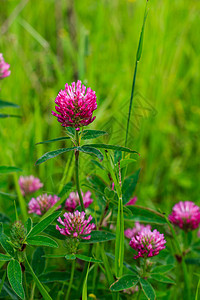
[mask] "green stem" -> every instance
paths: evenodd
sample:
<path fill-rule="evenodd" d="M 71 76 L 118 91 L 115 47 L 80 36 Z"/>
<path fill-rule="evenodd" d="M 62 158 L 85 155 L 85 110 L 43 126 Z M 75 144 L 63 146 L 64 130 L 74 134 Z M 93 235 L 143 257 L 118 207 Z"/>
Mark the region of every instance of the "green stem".
<path fill-rule="evenodd" d="M 182 260 L 181 262 L 183 273 L 185 286 L 186 298 L 187 299 L 191 299 L 190 296 L 191 296 L 190 293 L 190 288 L 189 279 L 187 267 L 185 262 L 185 258 L 183 257 L 182 256 Z"/>
<path fill-rule="evenodd" d="M 35 288 L 36 285 L 34 281 L 31 292 L 30 300 L 34 300 L 34 296 Z"/>
<path fill-rule="evenodd" d="M 75 264 L 76 260 L 73 260 L 72 264 L 71 275 L 69 284 L 67 292 L 65 299 L 66 300 L 70 299 L 69 298 L 72 285 L 73 281 L 75 268 Z"/>
<path fill-rule="evenodd" d="M 83 200 L 80 187 L 79 176 L 79 151 L 77 150 L 75 150 L 75 168 L 76 184 L 77 190 L 79 197 L 81 206 L 81 210 L 85 212 L 85 208 L 83 202 Z M 79 138 L 78 131 L 76 131 L 76 143 L 78 147 L 79 145 Z"/>
<path fill-rule="evenodd" d="M 139 291 L 137 296 L 137 300 L 140 300 L 140 298 L 142 290 L 140 284 L 139 286 Z"/>
<path fill-rule="evenodd" d="M 20 207 L 24 223 L 27 220 L 28 216 L 27 212 L 27 208 L 25 200 L 21 193 L 20 188 L 18 182 L 18 177 L 16 173 L 13 174 L 14 179 L 15 187 L 17 194 Z"/>
<path fill-rule="evenodd" d="M 143 42 L 144 28 L 146 20 L 147 14 L 147 4 L 148 0 L 147 0 L 145 10 L 144 16 L 143 23 L 140 35 L 136 57 L 134 72 L 132 86 L 130 101 L 129 108 L 127 123 L 126 134 L 125 143 L 125 147 L 126 147 L 128 139 L 128 135 L 130 120 L 132 107 L 133 101 L 134 92 L 135 88 L 136 77 L 137 73 L 137 69 L 138 63 L 141 57 L 142 51 Z"/>

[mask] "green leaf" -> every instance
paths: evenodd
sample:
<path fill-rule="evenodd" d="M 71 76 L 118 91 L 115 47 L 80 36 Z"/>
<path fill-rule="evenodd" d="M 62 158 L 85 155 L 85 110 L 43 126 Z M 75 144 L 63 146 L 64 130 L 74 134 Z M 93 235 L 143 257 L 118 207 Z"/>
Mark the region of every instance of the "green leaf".
<path fill-rule="evenodd" d="M 151 209 L 142 207 L 137 205 L 133 205 L 135 206 L 129 206 L 129 210 L 131 211 L 133 215 L 131 217 L 129 214 L 128 219 L 131 220 L 148 223 L 162 224 L 166 224 L 166 221 L 162 214 L 158 213 L 158 212 Z M 125 218 L 127 218 L 126 216 Z"/>
<path fill-rule="evenodd" d="M 81 139 L 85 140 L 92 139 L 105 135 L 109 134 L 108 133 L 104 131 L 94 130 L 84 130 L 81 134 L 80 132 L 81 138 Z"/>
<path fill-rule="evenodd" d="M 84 255 L 76 254 L 76 258 L 77 258 L 81 260 L 89 262 L 102 263 L 102 261 L 94 258 L 92 257 L 88 257 Z"/>
<path fill-rule="evenodd" d="M 74 254 L 68 254 L 66 255 L 65 256 L 66 260 L 75 260 L 76 259 L 76 255 Z"/>
<path fill-rule="evenodd" d="M 164 265 L 162 266 L 158 266 L 154 268 L 153 269 L 151 272 L 152 273 L 161 273 L 162 274 L 168 272 L 176 266 L 172 265 Z"/>
<path fill-rule="evenodd" d="M 15 194 L 5 193 L 1 191 L 0 192 L 0 196 L 3 198 L 9 199 L 12 198 L 17 198 L 17 195 Z"/>
<path fill-rule="evenodd" d="M 126 178 L 125 179 L 123 183 L 122 190 L 123 205 L 124 204 L 126 204 L 130 199 L 132 197 L 136 187 L 138 181 L 139 175 L 141 169 L 138 169 L 135 173 Z"/>
<path fill-rule="evenodd" d="M 146 280 L 142 278 L 139 279 L 141 286 L 141 287 L 144 293 L 147 298 L 147 299 L 151 300 L 155 300 L 156 299 L 155 292 L 153 288 L 150 283 Z"/>
<path fill-rule="evenodd" d="M 138 279 L 139 280 L 137 276 L 131 275 L 124 275 L 115 282 L 110 286 L 110 290 L 116 292 L 133 287 L 134 286 L 138 283 Z"/>
<path fill-rule="evenodd" d="M 50 143 L 60 141 L 67 140 L 71 139 L 68 137 L 61 137 L 59 138 L 53 139 L 40 142 L 36 143 L 36 145 Z"/>
<path fill-rule="evenodd" d="M 32 224 L 33 226 L 32 221 L 32 219 L 29 217 L 26 222 L 25 225 L 25 227 L 27 231 L 27 236 L 32 229 Z"/>
<path fill-rule="evenodd" d="M 39 247 L 34 251 L 32 261 L 32 266 L 34 273 L 38 276 L 43 273 L 43 272 L 45 268 L 45 262 L 46 260 L 44 256 L 45 254 L 44 249 L 41 247 Z"/>
<path fill-rule="evenodd" d="M 160 282 L 172 284 L 176 284 L 176 282 L 168 277 L 161 274 L 151 274 L 151 278 L 155 280 Z"/>
<path fill-rule="evenodd" d="M 63 254 L 59 255 L 60 254 L 47 254 L 43 256 L 46 258 L 54 258 L 52 259 L 57 258 L 63 258 L 67 255 Z"/>
<path fill-rule="evenodd" d="M 0 287 L 0 294 L 1 296 L 2 288 L 3 288 L 6 276 L 6 269 L 3 274 L 3 276 L 1 280 Z"/>
<path fill-rule="evenodd" d="M 0 108 L 9 107 L 19 108 L 19 106 L 17 104 L 5 101 L 1 100 L 0 101 Z"/>
<path fill-rule="evenodd" d="M 13 172 L 19 172 L 23 170 L 19 168 L 14 166 L 0 166 L 0 174 L 12 173 Z"/>
<path fill-rule="evenodd" d="M 19 115 L 5 114 L 0 114 L 0 118 L 4 118 L 13 117 L 21 118 L 21 116 Z"/>
<path fill-rule="evenodd" d="M 88 240 L 83 240 L 82 238 L 80 242 L 83 243 L 88 244 L 100 242 L 104 242 L 112 240 L 114 240 L 116 237 L 113 233 L 104 231 L 92 231 L 90 235 L 91 235 L 91 238 Z"/>
<path fill-rule="evenodd" d="M 200 266 L 200 258 L 199 257 L 197 258 L 189 258 L 185 260 L 186 264 L 188 264 Z"/>
<path fill-rule="evenodd" d="M 88 147 L 100 148 L 108 150 L 115 150 L 125 152 L 131 153 L 135 153 L 137 154 L 139 153 L 126 147 L 118 146 L 119 145 L 114 145 L 98 144 L 87 144 Z"/>
<path fill-rule="evenodd" d="M 85 145 L 81 147 L 78 147 L 78 150 L 85 153 L 96 157 L 101 161 L 105 158 L 104 157 L 101 151 L 95 148 L 86 146 Z"/>
<path fill-rule="evenodd" d="M 105 170 L 105 169 L 99 162 L 95 160 L 91 160 L 91 162 L 100 168 L 100 169 Z"/>
<path fill-rule="evenodd" d="M 13 258 L 9 255 L 7 255 L 0 253 L 0 261 L 9 261 Z"/>
<path fill-rule="evenodd" d="M 82 300 L 87 300 L 87 281 L 89 272 L 90 268 L 89 270 L 90 264 L 88 264 L 87 271 L 83 284 L 82 293 Z"/>
<path fill-rule="evenodd" d="M 50 238 L 45 236 L 37 235 L 38 236 L 31 237 L 29 238 L 28 236 L 27 240 L 28 244 L 38 246 L 45 246 L 49 247 L 58 248 L 58 246 L 57 242 Z"/>
<path fill-rule="evenodd" d="M 39 280 L 44 283 L 57 282 L 64 282 L 70 279 L 70 273 L 65 272 L 67 271 L 62 272 L 58 272 L 54 271 L 55 272 L 50 272 L 42 274 L 39 276 Z"/>
<path fill-rule="evenodd" d="M 48 227 L 48 225 L 49 225 L 59 216 L 61 212 L 59 211 L 57 211 L 55 212 L 46 218 L 44 219 L 33 227 L 33 228 L 30 232 L 28 236 L 29 238 L 34 236 L 38 234 Z"/>
<path fill-rule="evenodd" d="M 21 267 L 18 261 L 17 260 L 13 260 L 9 262 L 7 269 L 7 273 L 9 282 L 12 288 L 18 296 L 22 299 L 24 299 L 24 292 L 22 284 L 22 274 Z"/>
<path fill-rule="evenodd" d="M 70 152 L 69 151 L 77 149 L 77 147 L 73 147 L 69 148 L 63 148 L 49 152 L 46 153 L 36 161 L 35 165 L 38 165 L 44 162 L 61 154 L 66 152 Z"/>
<path fill-rule="evenodd" d="M 120 161 L 120 165 L 121 169 L 132 163 L 136 162 L 136 159 L 123 159 Z"/>
<path fill-rule="evenodd" d="M 62 189 L 58 195 L 58 197 L 63 197 L 69 190 L 70 192 L 70 190 L 72 187 L 72 182 L 68 182 L 70 183 L 65 184 Z"/>
<path fill-rule="evenodd" d="M 48 293 L 41 283 L 40 281 L 34 272 L 32 268 L 27 259 L 27 257 L 25 257 L 26 261 L 27 264 L 29 268 L 35 282 L 40 292 L 45 300 L 53 300 Z"/>
<path fill-rule="evenodd" d="M 15 253 L 14 254 L 14 250 L 13 248 L 10 244 L 9 241 L 11 240 L 4 234 L 3 230 L 3 226 L 1 222 L 0 225 L 0 242 L 5 251 L 13 257 Z"/>
<path fill-rule="evenodd" d="M 146 8 L 145 10 L 145 14 L 144 16 L 142 28 L 139 41 L 137 52 L 136 56 L 136 60 L 139 61 L 141 57 L 143 45 L 143 41 L 144 31 L 147 15 L 148 13 Z"/>
<path fill-rule="evenodd" d="M 114 164 L 116 164 L 120 161 L 121 164 L 122 154 L 122 152 L 117 150 L 115 151 L 114 152 Z"/>
<path fill-rule="evenodd" d="M 65 128 L 68 135 L 68 136 L 72 138 L 72 139 L 75 138 L 76 131 L 75 128 L 69 127 L 67 127 Z"/>
<path fill-rule="evenodd" d="M 57 230 L 55 225 L 49 225 L 43 232 L 51 236 L 60 240 L 65 240 L 66 238 L 67 237 L 63 235 Z"/>

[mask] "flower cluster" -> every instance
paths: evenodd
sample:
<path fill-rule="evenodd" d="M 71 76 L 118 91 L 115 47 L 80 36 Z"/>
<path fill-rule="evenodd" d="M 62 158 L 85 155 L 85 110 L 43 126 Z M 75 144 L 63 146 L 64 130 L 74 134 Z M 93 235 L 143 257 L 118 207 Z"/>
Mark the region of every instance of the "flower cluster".
<path fill-rule="evenodd" d="M 95 117 L 92 117 L 93 111 L 97 109 L 96 94 L 91 88 L 87 88 L 87 92 L 85 87 L 79 79 L 76 84 L 74 81 L 71 86 L 67 84 L 65 85 L 65 89 L 60 91 L 58 95 L 55 100 L 56 105 L 55 108 L 58 113 L 52 111 L 52 114 L 57 117 L 57 120 L 65 127 L 74 127 L 79 131 L 80 127 L 88 125 L 94 121 Z"/>
<path fill-rule="evenodd" d="M 73 212 L 78 205 L 80 205 L 80 201 L 79 197 L 78 192 L 71 192 L 69 196 L 66 200 L 65 205 L 66 210 Z M 93 201 L 93 199 L 91 197 L 91 193 L 92 192 L 88 191 L 84 194 L 81 190 L 81 195 L 82 193 L 84 207 L 87 208 Z"/>
<path fill-rule="evenodd" d="M 0 79 L 2 79 L 9 76 L 11 72 L 9 69 L 10 67 L 10 65 L 4 61 L 3 55 L 4 54 L 0 53 Z"/>
<path fill-rule="evenodd" d="M 126 229 L 124 232 L 124 234 L 127 238 L 132 239 L 132 237 L 135 237 L 138 233 L 144 229 L 147 229 L 151 230 L 151 226 L 150 225 L 146 225 L 145 227 L 145 225 L 138 223 L 140 222 L 135 222 L 135 227 Z"/>
<path fill-rule="evenodd" d="M 60 199 L 59 197 L 55 195 L 50 195 L 45 194 L 41 195 L 36 198 L 32 198 L 29 203 L 28 205 L 29 207 L 29 213 L 34 213 L 38 215 L 42 215 L 58 202 Z M 60 205 L 57 209 L 61 208 L 61 206 Z"/>
<path fill-rule="evenodd" d="M 184 230 L 192 230 L 197 229 L 200 223 L 200 207 L 196 205 L 192 202 L 191 201 L 187 201 L 183 202 L 182 201 L 176 204 L 175 204 L 172 210 L 172 213 L 169 217 L 170 222 Z"/>
<path fill-rule="evenodd" d="M 57 220 L 60 224 L 64 226 L 64 228 L 60 228 L 57 224 L 56 229 L 60 231 L 61 234 L 71 237 L 75 238 L 90 239 L 91 237 L 90 235 L 85 237 L 84 235 L 90 234 L 93 229 L 95 228 L 95 224 L 94 223 L 90 223 L 92 219 L 92 218 L 91 214 L 86 220 L 85 217 L 85 212 L 80 212 L 77 210 L 73 213 L 64 213 L 64 221 L 63 221 L 60 216 Z"/>
<path fill-rule="evenodd" d="M 159 233 L 156 229 L 152 231 L 148 228 L 144 228 L 143 230 L 139 232 L 136 236 L 132 238 L 129 244 L 132 248 L 138 252 L 138 255 L 134 256 L 135 259 L 142 257 L 146 258 L 147 257 L 151 257 L 159 254 L 159 251 L 165 248 L 165 244 L 166 242 L 164 238 L 164 235 Z"/>
<path fill-rule="evenodd" d="M 19 183 L 22 195 L 24 196 L 28 194 L 32 193 L 38 190 L 43 187 L 43 185 L 40 181 L 39 178 L 35 178 L 32 174 L 31 176 L 25 176 L 27 177 L 20 176 L 19 181 Z"/>
<path fill-rule="evenodd" d="M 11 230 L 11 240 L 13 244 L 14 244 L 16 248 L 22 248 L 24 240 L 25 240 L 26 234 L 26 228 L 25 230 L 24 226 L 21 221 L 17 220 L 19 221 L 17 221 L 12 225 Z"/>

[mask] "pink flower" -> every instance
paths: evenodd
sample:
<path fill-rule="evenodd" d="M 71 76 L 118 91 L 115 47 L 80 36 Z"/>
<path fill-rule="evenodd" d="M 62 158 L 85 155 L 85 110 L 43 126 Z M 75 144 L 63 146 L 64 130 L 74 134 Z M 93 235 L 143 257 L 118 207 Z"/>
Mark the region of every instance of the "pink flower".
<path fill-rule="evenodd" d="M 78 205 L 80 205 L 80 201 L 79 199 L 78 192 L 71 192 L 69 196 L 66 200 L 65 205 L 66 210 L 73 212 Z M 87 208 L 93 201 L 93 199 L 91 197 L 91 193 L 92 192 L 88 191 L 84 194 L 81 190 L 81 195 L 82 193 L 84 207 Z"/>
<path fill-rule="evenodd" d="M 165 248 L 165 244 L 166 242 L 164 238 L 164 235 L 159 233 L 156 229 L 152 231 L 148 228 L 144 228 L 143 230 L 139 232 L 136 236 L 132 238 L 129 244 L 132 248 L 138 252 L 138 255 L 134 256 L 134 260 L 140 257 L 145 257 L 143 258 L 155 256 L 159 254 L 159 251 Z"/>
<path fill-rule="evenodd" d="M 183 201 L 179 202 L 180 203 L 175 204 L 172 210 L 172 214 L 170 216 L 169 214 L 169 219 L 173 224 L 178 226 L 182 229 L 187 231 L 188 230 L 193 230 L 197 228 L 198 228 L 200 221 L 200 208 L 192 202 L 190 201 L 181 202 Z"/>
<path fill-rule="evenodd" d="M 136 203 L 137 199 L 136 195 L 134 198 L 130 199 L 128 203 L 125 204 L 125 206 L 134 205 Z"/>
<path fill-rule="evenodd" d="M 9 69 L 10 67 L 10 65 L 4 61 L 3 55 L 4 54 L 0 53 L 0 79 L 2 79 L 9 76 L 11 72 Z"/>
<path fill-rule="evenodd" d="M 38 215 L 42 215 L 46 212 L 60 200 L 60 198 L 55 195 L 50 195 L 45 194 L 41 195 L 36 198 L 32 198 L 29 203 L 28 205 L 29 207 L 29 213 L 34 213 Z M 61 208 L 61 206 L 60 205 L 57 209 Z"/>
<path fill-rule="evenodd" d="M 26 177 L 20 176 L 19 181 L 19 183 L 22 195 L 25 196 L 27 194 L 33 193 L 34 192 L 40 189 L 44 185 L 40 182 L 39 178 L 35 178 L 35 177 L 31 175 Z"/>
<path fill-rule="evenodd" d="M 64 228 L 60 228 L 57 224 L 56 227 L 56 229 L 60 231 L 61 234 L 75 238 L 90 239 L 91 237 L 91 235 L 90 235 L 86 237 L 81 235 L 86 235 L 91 233 L 91 231 L 95 228 L 95 224 L 93 223 L 89 224 L 92 219 L 92 218 L 91 214 L 87 220 L 85 218 L 85 212 L 80 212 L 77 210 L 73 213 L 64 213 L 64 221 L 59 217 L 57 220 L 60 224 L 64 226 Z"/>
<path fill-rule="evenodd" d="M 138 223 L 140 222 L 135 222 L 135 227 L 126 229 L 124 232 L 124 234 L 127 238 L 132 239 L 132 237 L 135 237 L 138 233 L 144 229 L 148 229 L 151 230 L 151 225 L 146 225 L 146 226 L 142 224 Z"/>
<path fill-rule="evenodd" d="M 57 120 L 62 123 L 62 126 L 67 127 L 73 127 L 79 130 L 81 126 L 86 126 L 93 122 L 96 117 L 92 117 L 93 111 L 97 109 L 96 96 L 95 91 L 88 87 L 86 92 L 86 88 L 79 79 L 75 85 L 74 81 L 70 87 L 67 83 L 65 86 L 65 89 L 60 91 L 58 95 L 55 100 L 55 103 L 59 106 L 54 106 L 58 114 L 52 110 L 52 114 L 57 117 Z"/>

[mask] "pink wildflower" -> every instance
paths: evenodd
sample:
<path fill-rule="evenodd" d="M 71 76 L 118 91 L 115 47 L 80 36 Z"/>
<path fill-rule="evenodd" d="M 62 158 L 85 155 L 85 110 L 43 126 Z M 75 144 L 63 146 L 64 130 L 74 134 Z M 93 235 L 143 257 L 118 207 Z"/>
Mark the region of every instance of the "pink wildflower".
<path fill-rule="evenodd" d="M 79 199 L 78 192 L 71 192 L 68 198 L 67 198 L 65 203 L 65 207 L 68 211 L 73 212 L 78 205 L 80 205 L 80 201 Z M 93 201 L 93 199 L 91 197 L 91 192 L 89 191 L 88 190 L 85 194 L 81 191 L 82 194 L 84 207 L 87 208 Z"/>
<path fill-rule="evenodd" d="M 156 229 L 152 231 L 148 228 L 144 228 L 143 230 L 139 232 L 136 236 L 132 238 L 129 244 L 132 248 L 138 252 L 138 255 L 134 256 L 134 260 L 140 257 L 145 257 L 143 258 L 155 256 L 159 254 L 159 251 L 165 248 L 165 244 L 166 242 L 164 238 L 164 235 L 159 233 Z"/>
<path fill-rule="evenodd" d="M 50 195 L 45 194 L 41 195 L 36 198 L 32 198 L 29 203 L 28 205 L 29 207 L 29 213 L 34 213 L 38 215 L 42 215 L 58 202 L 60 199 L 59 197 L 55 195 Z M 61 208 L 61 206 L 60 205 L 57 209 Z"/>
<path fill-rule="evenodd" d="M 148 229 L 151 230 L 151 225 L 146 225 L 146 226 L 142 224 L 138 223 L 140 222 L 135 222 L 135 227 L 126 229 L 124 232 L 124 234 L 127 238 L 132 239 L 132 237 L 135 237 L 138 233 L 144 229 Z"/>
<path fill-rule="evenodd" d="M 65 89 L 60 91 L 58 95 L 55 100 L 55 103 L 59 106 L 55 106 L 56 111 L 60 114 L 58 114 L 52 110 L 52 114 L 57 117 L 57 120 L 62 123 L 62 126 L 67 127 L 73 127 L 79 130 L 81 126 L 86 126 L 93 122 L 96 117 L 92 117 L 93 111 L 97 109 L 96 96 L 95 91 L 88 87 L 86 92 L 86 88 L 79 79 L 76 84 L 74 81 L 70 87 L 67 83 L 65 86 Z"/>
<path fill-rule="evenodd" d="M 190 201 L 181 202 L 183 201 L 179 202 L 180 203 L 175 204 L 172 210 L 172 213 L 169 217 L 170 222 L 184 230 L 193 230 L 197 228 L 198 228 L 200 221 L 200 208 L 192 202 Z"/>
<path fill-rule="evenodd" d="M 10 65 L 4 61 L 3 55 L 4 54 L 0 53 L 0 79 L 2 79 L 9 76 L 11 72 L 9 69 L 10 67 Z"/>
<path fill-rule="evenodd" d="M 126 203 L 125 206 L 134 205 L 136 203 L 137 199 L 136 195 L 135 197 L 129 200 L 130 201 Z"/>
<path fill-rule="evenodd" d="M 93 223 L 89 224 L 92 219 L 92 218 L 91 214 L 87 220 L 85 218 L 85 212 L 80 212 L 77 210 L 73 213 L 64 213 L 64 221 L 63 221 L 60 216 L 57 220 L 60 224 L 64 226 L 64 228 L 60 228 L 57 224 L 56 229 L 60 231 L 61 234 L 75 238 L 90 239 L 92 235 L 90 235 L 86 237 L 81 235 L 86 235 L 91 233 L 91 231 L 95 228 L 95 224 Z"/>
<path fill-rule="evenodd" d="M 34 192 L 40 189 L 44 185 L 40 182 L 39 178 L 35 178 L 35 177 L 31 175 L 26 177 L 20 176 L 19 181 L 19 183 L 22 195 L 25 196 L 27 194 L 33 193 Z"/>

